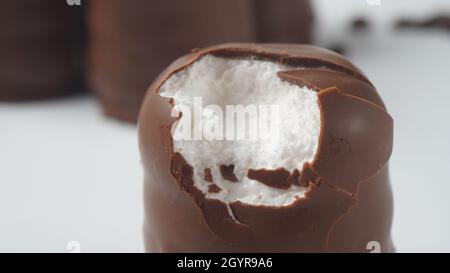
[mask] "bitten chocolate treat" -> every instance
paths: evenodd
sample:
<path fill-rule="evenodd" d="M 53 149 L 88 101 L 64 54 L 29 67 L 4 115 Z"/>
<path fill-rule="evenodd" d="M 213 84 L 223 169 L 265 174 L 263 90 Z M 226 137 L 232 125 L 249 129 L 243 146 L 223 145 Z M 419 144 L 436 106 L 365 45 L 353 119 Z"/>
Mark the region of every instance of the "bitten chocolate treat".
<path fill-rule="evenodd" d="M 194 48 L 225 42 L 250 42 L 261 41 L 305 43 L 310 41 L 311 34 L 312 14 L 309 1 L 301 0 L 291 0 L 281 1 L 243 0 L 212 1 L 208 0 L 136 0 L 132 1 L 114 0 L 93 0 L 89 2 L 88 22 L 90 30 L 90 69 L 89 76 L 92 88 L 96 90 L 107 115 L 123 120 L 135 122 L 145 93 L 152 81 L 172 60 Z"/>
<path fill-rule="evenodd" d="M 318 47 L 286 44 L 225 44 L 198 50 L 175 61 L 153 82 L 144 100 L 139 120 L 140 149 L 144 171 L 145 218 L 144 233 L 146 250 L 150 252 L 369 252 L 369 246 L 377 245 L 382 253 L 395 251 L 391 238 L 391 226 L 393 214 L 393 200 L 388 173 L 388 165 L 393 143 L 393 122 L 375 88 L 363 73 L 340 55 Z M 248 112 L 239 118 L 239 111 L 231 112 L 232 116 L 220 117 L 220 110 L 232 106 L 246 108 Z M 244 130 L 246 135 L 262 128 L 263 134 L 256 138 L 238 138 L 239 130 Z M 270 126 L 251 127 L 251 121 L 263 121 L 270 117 Z M 230 126 L 228 121 L 248 121 L 244 127 Z M 211 132 L 219 132 L 222 123 L 226 137 Z M 257 106 L 257 116 L 251 114 L 251 106 Z"/>
<path fill-rule="evenodd" d="M 16 0 L 12 1 L 2 1 L 0 11 L 0 100 L 7 101 L 17 101 L 39 99 L 73 93 L 79 90 L 81 83 L 81 47 L 80 43 L 82 24 L 82 15 L 81 8 L 68 6 L 66 1 L 54 0 Z"/>

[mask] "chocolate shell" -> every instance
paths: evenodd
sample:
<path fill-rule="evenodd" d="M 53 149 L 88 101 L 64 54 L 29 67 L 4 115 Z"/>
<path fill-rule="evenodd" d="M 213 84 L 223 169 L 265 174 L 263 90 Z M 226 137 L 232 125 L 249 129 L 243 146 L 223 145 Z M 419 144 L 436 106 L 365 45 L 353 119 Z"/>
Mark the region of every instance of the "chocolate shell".
<path fill-rule="evenodd" d="M 363 73 L 340 55 L 314 46 L 283 44 L 225 44 L 199 50 L 176 60 L 154 81 L 147 93 L 139 118 L 139 141 L 144 173 L 145 226 L 144 231 L 146 250 L 150 252 L 369 252 L 368 246 L 371 241 L 379 242 L 381 252 L 395 252 L 391 237 L 391 228 L 393 213 L 393 200 L 388 173 L 388 162 L 392 151 L 393 139 L 393 122 L 375 88 Z M 208 54 L 225 58 L 242 59 L 251 58 L 270 61 L 288 66 L 292 68 L 278 73 L 278 77 L 295 85 L 306 86 L 318 92 L 318 98 L 321 114 L 321 131 L 318 150 L 313 161 L 293 176 L 284 175 L 287 170 L 252 170 L 253 179 L 272 182 L 272 186 L 282 188 L 288 183 L 299 183 L 308 186 L 305 198 L 301 198 L 286 206 L 277 207 L 249 205 L 238 201 L 229 204 L 233 217 L 231 216 L 226 204 L 219 200 L 207 199 L 203 193 L 195 187 L 192 179 L 193 167 L 179 154 L 174 152 L 170 130 L 176 119 L 171 117 L 172 104 L 169 98 L 162 97 L 157 93 L 167 79 Z"/>

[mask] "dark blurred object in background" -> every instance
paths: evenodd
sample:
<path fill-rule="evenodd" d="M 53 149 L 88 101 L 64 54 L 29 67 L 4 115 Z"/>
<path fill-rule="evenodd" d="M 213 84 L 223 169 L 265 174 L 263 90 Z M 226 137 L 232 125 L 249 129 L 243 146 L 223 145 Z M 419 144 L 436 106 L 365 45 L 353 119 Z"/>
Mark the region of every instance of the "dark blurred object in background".
<path fill-rule="evenodd" d="M 210 44 L 236 40 L 241 41 L 252 41 L 252 35 L 248 15 L 249 11 L 245 1 L 239 0 L 216 1 L 204 0 L 167 0 L 163 1 L 155 0 L 135 0 L 131 1 L 117 0 L 90 0 L 89 5 L 88 24 L 90 28 L 90 72 L 89 76 L 93 89 L 97 92 L 106 114 L 127 121 L 135 122 L 144 94 L 152 81 L 161 71 L 170 62 L 178 55 L 186 54 L 189 49 Z"/>
<path fill-rule="evenodd" d="M 252 0 L 255 8 L 256 24 L 256 38 L 257 42 L 268 43 L 310 43 L 312 39 L 312 32 L 313 14 L 311 5 L 309 1 L 301 0 Z"/>
<path fill-rule="evenodd" d="M 125 121 L 136 122 L 139 109 L 146 91 L 155 77 L 178 56 L 188 53 L 193 48 L 228 42 L 278 42 L 305 43 L 310 41 L 311 35 L 312 14 L 309 0 L 285 0 L 281 1 L 265 0 L 232 0 L 222 1 L 200 0 L 136 0 L 132 1 L 116 0 L 90 0 L 88 4 L 88 20 L 90 42 L 89 65 L 88 77 L 93 89 L 97 92 L 106 114 Z"/>
<path fill-rule="evenodd" d="M 83 15 L 81 7 L 70 7 L 65 1 L 57 0 L 13 0 L 9 1 L 1 1 L 0 12 L 0 100 L 7 101 L 19 101 L 45 98 L 74 93 L 80 90 L 81 80 L 82 57 L 81 52 L 81 47 L 83 43 L 82 34 Z"/>
<path fill-rule="evenodd" d="M 364 17 L 356 17 L 352 22 L 352 23 L 351 27 L 353 31 L 360 32 L 366 31 L 370 29 L 370 24 L 368 19 Z"/>
<path fill-rule="evenodd" d="M 430 17 L 424 20 L 414 19 L 401 19 L 397 21 L 397 28 L 418 28 L 431 29 L 435 28 L 436 29 L 440 29 L 448 31 L 450 31 L 450 14 L 441 14 Z"/>
<path fill-rule="evenodd" d="M 346 50 L 345 46 L 339 43 L 335 43 L 331 45 L 326 48 L 337 53 L 341 55 L 345 56 L 347 51 Z"/>

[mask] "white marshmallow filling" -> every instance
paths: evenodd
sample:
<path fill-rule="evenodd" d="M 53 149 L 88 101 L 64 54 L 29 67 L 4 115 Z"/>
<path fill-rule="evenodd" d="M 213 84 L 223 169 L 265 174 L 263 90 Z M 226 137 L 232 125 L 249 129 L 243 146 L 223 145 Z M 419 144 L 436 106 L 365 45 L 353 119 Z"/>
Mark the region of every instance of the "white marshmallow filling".
<path fill-rule="evenodd" d="M 321 125 L 320 110 L 316 91 L 282 81 L 276 72 L 301 68 L 294 68 L 268 61 L 252 59 L 229 59 L 206 55 L 185 69 L 173 75 L 161 86 L 160 95 L 173 99 L 174 113 L 177 117 L 180 111 L 183 116 L 173 125 L 173 151 L 182 155 L 194 170 L 193 177 L 194 185 L 209 199 L 217 199 L 227 204 L 237 201 L 254 206 L 286 206 L 305 196 L 307 187 L 292 185 L 286 189 L 273 188 L 246 176 L 249 169 L 267 169 L 272 170 L 283 168 L 290 172 L 296 169 L 301 171 L 304 163 L 311 163 L 317 151 Z M 221 165 L 234 165 L 234 173 L 238 181 L 232 182 L 224 178 L 219 170 Z M 256 110 L 230 116 L 227 106 Z M 210 169 L 213 183 L 219 187 L 219 191 L 209 191 L 212 184 L 205 176 L 205 169 Z"/>

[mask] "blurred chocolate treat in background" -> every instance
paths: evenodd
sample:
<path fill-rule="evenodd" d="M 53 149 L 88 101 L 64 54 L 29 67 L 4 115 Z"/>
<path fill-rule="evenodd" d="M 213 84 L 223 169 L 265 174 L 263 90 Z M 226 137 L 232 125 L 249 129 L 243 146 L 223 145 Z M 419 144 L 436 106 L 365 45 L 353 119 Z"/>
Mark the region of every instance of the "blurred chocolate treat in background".
<path fill-rule="evenodd" d="M 420 20 L 421 19 L 401 19 L 397 21 L 396 27 L 399 28 L 413 28 L 436 29 L 440 29 L 448 31 L 450 31 L 450 14 L 439 14 L 428 18 Z"/>
<path fill-rule="evenodd" d="M 253 0 L 255 9 L 256 25 L 256 36 L 257 42 L 268 43 L 310 43 L 312 39 L 312 35 L 313 13 L 310 1 L 300 0 L 283 0 L 279 1 L 267 0 Z"/>
<path fill-rule="evenodd" d="M 80 90 L 81 81 L 82 37 L 83 14 L 81 7 L 71 7 L 65 1 L 55 0 L 14 0 L 14 1 L 1 1 L 0 15 L 0 101 L 22 101 L 46 98 L 75 93 Z"/>
<path fill-rule="evenodd" d="M 364 17 L 356 17 L 352 22 L 351 27 L 353 31 L 357 32 L 361 32 L 366 31 L 370 29 L 370 24 L 368 19 Z"/>
<path fill-rule="evenodd" d="M 90 65 L 89 78 L 93 88 L 97 93 L 106 114 L 125 121 L 136 122 L 139 109 L 147 88 L 160 71 L 178 55 L 186 53 L 190 49 L 211 44 L 230 41 L 253 41 L 253 35 L 249 16 L 250 7 L 246 1 L 238 0 L 217 1 L 203 0 L 167 0 L 163 1 L 149 0 L 135 0 L 131 1 L 117 0 L 91 0 L 88 7 L 88 24 L 90 28 Z"/>
<path fill-rule="evenodd" d="M 163 1 L 151 0 L 136 0 L 132 1 L 116 0 L 90 0 L 88 4 L 88 26 L 90 30 L 88 80 L 100 99 L 105 114 L 124 121 L 136 122 L 142 100 L 150 84 L 160 71 L 179 56 L 193 49 L 215 44 L 231 42 L 285 42 L 308 43 L 311 38 L 312 13 L 309 1 L 297 0 L 270 1 L 266 0 L 232 0 L 222 1 L 200 0 L 167 0 Z"/>

